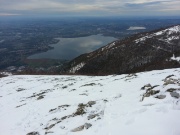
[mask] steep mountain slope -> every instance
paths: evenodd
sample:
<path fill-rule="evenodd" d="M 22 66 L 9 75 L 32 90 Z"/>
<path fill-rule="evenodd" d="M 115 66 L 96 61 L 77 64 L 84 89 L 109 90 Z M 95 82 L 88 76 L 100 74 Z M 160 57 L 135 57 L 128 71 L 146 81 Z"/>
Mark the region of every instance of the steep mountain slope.
<path fill-rule="evenodd" d="M 140 34 L 127 38 L 123 40 L 115 41 L 109 44 L 108 45 L 88 54 L 84 54 L 76 58 L 69 63 L 68 68 L 68 72 L 72 73 L 89 74 L 101 75 L 108 74 L 119 74 L 136 72 L 149 70 L 169 68 L 174 68 L 180 66 L 180 62 L 175 58 L 180 56 L 180 25 L 175 26 L 147 33 Z"/>
<path fill-rule="evenodd" d="M 180 100 L 179 96 L 180 90 L 180 68 L 175 69 L 170 69 L 133 74 L 102 76 L 31 76 L 12 76 L 0 78 L 0 135 L 111 135 L 174 135 L 180 135 L 179 121 L 180 115 Z"/>

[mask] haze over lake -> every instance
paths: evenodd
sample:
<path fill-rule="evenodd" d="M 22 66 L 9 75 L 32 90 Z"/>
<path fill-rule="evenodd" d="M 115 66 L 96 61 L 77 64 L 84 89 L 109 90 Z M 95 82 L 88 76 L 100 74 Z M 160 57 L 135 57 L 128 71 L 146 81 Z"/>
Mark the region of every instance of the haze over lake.
<path fill-rule="evenodd" d="M 46 52 L 36 54 L 29 57 L 27 58 L 30 59 L 40 59 L 44 58 L 55 59 L 63 59 L 70 60 L 84 53 L 88 53 L 95 50 L 116 40 L 118 40 L 117 39 L 113 37 L 109 37 L 105 36 L 98 34 L 100 35 L 93 35 L 85 37 L 71 38 L 58 38 L 60 41 L 56 44 L 49 45 L 55 48 L 51 50 L 49 50 Z"/>

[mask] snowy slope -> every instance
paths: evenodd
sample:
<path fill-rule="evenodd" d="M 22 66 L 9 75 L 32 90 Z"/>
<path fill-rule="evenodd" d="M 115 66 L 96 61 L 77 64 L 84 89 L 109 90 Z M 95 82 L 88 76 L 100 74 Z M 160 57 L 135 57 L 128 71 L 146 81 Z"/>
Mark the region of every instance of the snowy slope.
<path fill-rule="evenodd" d="M 0 135 L 46 135 L 44 134 L 53 135 L 133 135 L 180 135 L 179 121 L 180 115 L 180 104 L 179 100 L 180 86 L 180 68 L 178 69 L 172 69 L 147 72 L 135 74 L 131 74 L 104 76 L 53 76 L 11 76 L 3 78 L 0 78 Z"/>
<path fill-rule="evenodd" d="M 167 42 L 171 42 L 172 40 L 176 40 L 180 38 L 180 33 L 179 35 L 180 29 L 180 25 L 176 25 L 178 26 L 175 26 L 168 28 L 164 30 L 159 31 L 151 34 L 145 35 L 147 36 L 142 37 L 139 39 L 135 40 L 136 43 L 143 41 L 147 40 L 146 39 L 155 37 L 157 38 L 161 36 L 163 36 L 163 38 L 159 38 L 159 40 L 165 40 Z"/>

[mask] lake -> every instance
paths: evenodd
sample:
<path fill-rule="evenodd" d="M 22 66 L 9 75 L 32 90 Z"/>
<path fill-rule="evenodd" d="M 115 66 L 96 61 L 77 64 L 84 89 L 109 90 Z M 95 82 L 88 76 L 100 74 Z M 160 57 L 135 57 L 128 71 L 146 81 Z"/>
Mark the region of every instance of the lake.
<path fill-rule="evenodd" d="M 45 58 L 52 59 L 61 59 L 70 60 L 84 53 L 88 53 L 93 51 L 118 39 L 115 39 L 117 38 L 105 36 L 98 34 L 100 35 L 93 35 L 85 37 L 71 38 L 56 38 L 60 40 L 57 44 L 55 44 L 49 45 L 55 48 L 51 50 L 49 50 L 46 52 L 44 52 L 32 55 L 27 58 L 30 59 L 41 59 Z"/>

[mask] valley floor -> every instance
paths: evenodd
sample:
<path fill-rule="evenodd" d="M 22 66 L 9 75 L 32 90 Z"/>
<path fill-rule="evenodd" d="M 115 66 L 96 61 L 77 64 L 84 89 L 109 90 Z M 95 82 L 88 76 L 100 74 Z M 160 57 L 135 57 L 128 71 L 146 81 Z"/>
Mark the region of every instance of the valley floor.
<path fill-rule="evenodd" d="M 114 75 L 106 76 L 48 76 L 37 75 L 35 76 L 23 75 L 7 76 L 9 77 L 0 78 L 0 134 L 3 135 L 66 135 L 145 135 L 180 135 L 180 119 L 180 100 L 179 96 L 180 90 L 180 68 L 176 69 L 171 69 L 139 73 L 135 74 Z"/>

